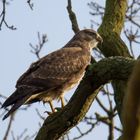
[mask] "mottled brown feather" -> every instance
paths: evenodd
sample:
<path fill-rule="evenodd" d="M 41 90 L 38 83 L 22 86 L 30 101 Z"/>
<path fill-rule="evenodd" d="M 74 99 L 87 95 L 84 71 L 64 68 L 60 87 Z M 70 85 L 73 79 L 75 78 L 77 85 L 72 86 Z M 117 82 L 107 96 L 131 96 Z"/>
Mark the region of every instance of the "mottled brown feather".
<path fill-rule="evenodd" d="M 36 102 L 37 101 L 43 101 L 47 102 L 56 99 L 60 98 L 64 93 L 67 89 L 68 90 L 81 80 L 85 72 L 86 67 L 89 65 L 91 58 L 91 52 L 90 52 L 93 47 L 96 47 L 97 43 L 102 40 L 98 33 L 92 30 L 88 29 L 79 32 L 62 48 L 54 52 L 53 52 L 42 58 L 38 61 L 32 64 L 28 70 L 21 76 L 17 82 L 16 86 L 16 90 L 4 103 L 2 107 L 6 107 L 10 105 L 12 105 L 12 107 L 9 112 L 5 115 L 4 119 L 9 116 L 9 115 L 23 104 Z"/>
<path fill-rule="evenodd" d="M 17 88 L 22 85 L 26 85 L 35 86 L 39 87 L 42 86 L 47 89 L 52 88 L 59 86 L 63 84 L 69 80 L 82 69 L 84 70 L 87 65 L 89 64 L 90 60 L 90 52 L 84 51 L 80 48 L 72 47 L 74 48 L 64 48 L 54 52 L 41 59 L 37 62 L 33 63 L 30 68 L 26 73 L 22 75 L 18 81 L 16 86 Z"/>

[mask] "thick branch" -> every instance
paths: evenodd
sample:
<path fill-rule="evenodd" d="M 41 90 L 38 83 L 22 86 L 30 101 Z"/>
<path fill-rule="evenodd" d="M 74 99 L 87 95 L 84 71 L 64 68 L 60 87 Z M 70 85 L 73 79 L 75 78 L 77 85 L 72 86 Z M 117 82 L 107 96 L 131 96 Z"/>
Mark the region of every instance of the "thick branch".
<path fill-rule="evenodd" d="M 114 56 L 118 56 L 131 57 L 127 47 L 126 45 L 120 37 L 120 35 L 122 28 L 124 24 L 125 17 L 127 6 L 127 0 L 106 0 L 105 14 L 104 15 L 103 21 L 101 25 L 98 30 L 103 39 L 103 43 L 101 47 L 100 45 L 99 48 L 106 58 L 107 57 Z M 125 93 L 126 86 L 126 82 L 120 81 L 113 81 L 112 84 L 113 84 L 114 94 L 116 96 L 114 96 L 117 108 L 120 117 L 121 111 L 123 98 Z M 120 118 L 121 120 L 121 117 Z"/>
<path fill-rule="evenodd" d="M 125 15 L 127 6 L 127 0 L 106 0 L 106 4 L 104 16 L 103 21 L 101 25 L 98 30 L 103 39 L 103 45 L 101 46 L 99 46 L 99 48 L 103 54 L 107 57 L 114 56 L 123 56 L 130 57 L 130 55 L 128 51 L 127 47 L 123 41 L 121 40 L 120 35 L 122 28 L 124 24 Z"/>
<path fill-rule="evenodd" d="M 88 69 L 86 74 L 83 80 L 82 80 L 75 93 L 72 97 L 67 105 L 63 109 L 56 113 L 55 113 L 47 118 L 44 123 L 39 132 L 35 140 L 55 140 L 59 138 L 63 135 L 71 128 L 75 126 L 80 121 L 81 121 L 89 109 L 99 90 L 101 86 L 110 81 L 111 80 L 127 80 L 132 70 L 132 68 L 134 64 L 134 60 L 127 58 L 119 57 L 116 57 L 112 58 L 107 58 L 91 65 Z"/>
<path fill-rule="evenodd" d="M 127 8 L 127 0 L 106 0 L 106 3 L 104 16 L 103 21 L 101 26 L 105 26 L 102 28 L 106 28 L 109 32 L 112 31 L 118 33 L 116 34 L 120 34 L 124 24 L 126 10 Z M 109 28 L 106 27 L 111 27 Z"/>

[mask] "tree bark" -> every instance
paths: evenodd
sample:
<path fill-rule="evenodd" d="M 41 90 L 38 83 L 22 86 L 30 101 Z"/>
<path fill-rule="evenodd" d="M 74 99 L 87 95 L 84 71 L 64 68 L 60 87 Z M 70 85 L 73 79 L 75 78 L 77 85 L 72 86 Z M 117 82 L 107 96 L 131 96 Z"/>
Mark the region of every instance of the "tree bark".
<path fill-rule="evenodd" d="M 89 109 L 91 105 L 99 91 L 100 88 L 105 84 L 112 80 L 122 80 L 126 81 L 128 78 L 132 70 L 135 61 L 129 58 L 117 57 L 110 57 L 112 58 L 107 58 L 100 61 L 89 66 L 84 78 L 83 79 L 72 97 L 68 103 L 63 109 L 58 112 L 55 113 L 50 116 L 45 120 L 43 125 L 39 131 L 35 140 L 56 140 L 58 139 L 63 135 L 70 129 L 76 125 L 80 121 L 81 121 Z"/>
<path fill-rule="evenodd" d="M 131 57 L 131 56 L 126 45 L 121 38 L 120 35 L 122 29 L 124 24 L 125 17 L 127 6 L 127 0 L 106 0 L 106 4 L 104 16 L 102 23 L 98 30 L 99 34 L 101 35 L 103 39 L 103 43 L 99 48 L 106 58 L 107 57 L 114 56 L 118 56 Z M 121 120 L 121 113 L 123 98 L 125 93 L 126 85 L 127 83 L 123 81 L 119 80 L 114 80 L 112 83 L 114 91 L 114 96 L 117 109 Z"/>

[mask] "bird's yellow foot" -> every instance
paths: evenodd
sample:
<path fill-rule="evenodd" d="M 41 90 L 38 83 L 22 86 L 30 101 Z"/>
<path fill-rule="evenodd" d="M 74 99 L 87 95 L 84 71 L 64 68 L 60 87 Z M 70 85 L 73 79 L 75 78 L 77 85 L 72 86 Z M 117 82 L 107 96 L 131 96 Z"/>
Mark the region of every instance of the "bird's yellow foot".
<path fill-rule="evenodd" d="M 61 103 L 61 104 L 62 109 L 65 105 L 65 101 L 63 96 L 60 97 Z"/>
<path fill-rule="evenodd" d="M 47 111 L 43 112 L 46 113 L 49 115 L 53 114 L 54 113 L 58 111 L 53 107 L 53 105 L 52 101 L 50 101 L 48 102 L 52 111 L 53 112 Z"/>

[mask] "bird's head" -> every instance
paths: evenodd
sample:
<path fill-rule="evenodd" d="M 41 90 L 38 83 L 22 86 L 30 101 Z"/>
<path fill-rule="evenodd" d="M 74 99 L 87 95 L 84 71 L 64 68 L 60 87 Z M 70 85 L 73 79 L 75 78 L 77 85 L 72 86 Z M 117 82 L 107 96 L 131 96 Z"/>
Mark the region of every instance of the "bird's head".
<path fill-rule="evenodd" d="M 98 43 L 102 43 L 103 41 L 102 37 L 95 31 L 91 29 L 85 29 L 80 31 L 75 35 L 82 40 L 86 41 L 90 43 L 90 47 L 92 48 L 96 47 Z"/>

